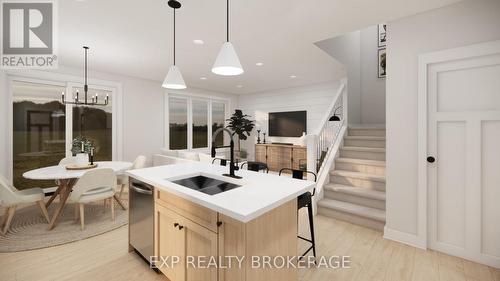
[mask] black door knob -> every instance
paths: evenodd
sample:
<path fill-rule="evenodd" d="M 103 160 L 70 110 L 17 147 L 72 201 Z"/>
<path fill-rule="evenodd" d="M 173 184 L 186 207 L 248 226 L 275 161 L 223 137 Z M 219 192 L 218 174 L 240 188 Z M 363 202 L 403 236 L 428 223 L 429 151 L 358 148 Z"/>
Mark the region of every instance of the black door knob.
<path fill-rule="evenodd" d="M 179 227 L 179 230 L 181 230 L 185 227 L 181 225 L 179 225 L 178 229 Z"/>
<path fill-rule="evenodd" d="M 432 163 L 436 162 L 435 161 L 435 158 L 432 156 L 428 156 L 427 158 L 427 162 Z"/>

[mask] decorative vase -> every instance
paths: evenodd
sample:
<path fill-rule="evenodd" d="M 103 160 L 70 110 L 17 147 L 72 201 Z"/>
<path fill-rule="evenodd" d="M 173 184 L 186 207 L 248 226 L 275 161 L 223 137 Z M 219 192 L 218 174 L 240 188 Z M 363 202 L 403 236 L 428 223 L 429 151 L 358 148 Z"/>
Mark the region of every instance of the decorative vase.
<path fill-rule="evenodd" d="M 75 164 L 76 163 L 78 165 L 87 165 L 89 162 L 89 158 L 87 153 L 80 153 L 76 154 Z"/>

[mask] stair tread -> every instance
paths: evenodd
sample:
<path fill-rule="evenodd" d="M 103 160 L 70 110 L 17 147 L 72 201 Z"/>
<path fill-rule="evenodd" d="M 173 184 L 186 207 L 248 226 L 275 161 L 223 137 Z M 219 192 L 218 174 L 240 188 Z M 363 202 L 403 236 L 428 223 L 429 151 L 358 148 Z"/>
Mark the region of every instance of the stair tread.
<path fill-rule="evenodd" d="M 381 148 L 365 147 L 347 146 L 345 146 L 340 149 L 345 150 L 355 151 L 370 152 L 381 152 L 385 153 L 386 151 L 386 149 L 385 148 Z"/>
<path fill-rule="evenodd" d="M 386 165 L 386 161 L 376 160 L 363 159 L 353 158 L 340 157 L 336 159 L 336 162 L 346 163 L 361 164 L 379 166 L 384 166 Z"/>
<path fill-rule="evenodd" d="M 359 205 L 341 201 L 332 199 L 328 199 L 324 198 L 318 202 L 318 206 L 333 209 L 339 211 L 353 214 L 359 216 L 364 217 L 383 222 L 385 222 L 385 218 L 386 212 L 382 210 L 364 206 Z"/>
<path fill-rule="evenodd" d="M 351 140 L 372 140 L 381 141 L 385 141 L 386 139 L 385 137 L 375 136 L 345 136 L 344 139 Z"/>
<path fill-rule="evenodd" d="M 385 201 L 386 197 L 386 193 L 382 191 L 375 190 L 361 187 L 349 186 L 340 184 L 330 183 L 326 185 L 325 186 L 325 190 L 327 190 L 344 193 L 361 197 L 372 199 Z"/>
<path fill-rule="evenodd" d="M 371 180 L 379 182 L 384 182 L 386 181 L 385 176 L 372 174 L 367 173 L 350 171 L 344 170 L 334 170 L 330 172 L 331 175 L 336 176 L 350 177 Z"/>

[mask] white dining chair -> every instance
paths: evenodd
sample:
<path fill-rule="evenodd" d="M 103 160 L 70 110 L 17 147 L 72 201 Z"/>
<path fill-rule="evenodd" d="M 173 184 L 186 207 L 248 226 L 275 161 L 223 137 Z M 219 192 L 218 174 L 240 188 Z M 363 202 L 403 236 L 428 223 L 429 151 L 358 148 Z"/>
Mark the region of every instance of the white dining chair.
<path fill-rule="evenodd" d="M 122 194 L 125 186 L 128 186 L 129 182 L 129 178 L 127 175 L 123 174 L 124 175 L 118 175 L 117 178 L 117 184 L 120 188 L 119 194 L 118 195 L 118 199 L 121 200 L 122 198 Z M 145 167 L 147 158 L 145 156 L 141 155 L 135 159 L 131 168 L 129 169 L 131 170 L 144 168 Z"/>
<path fill-rule="evenodd" d="M 72 156 L 70 157 L 65 157 L 60 160 L 58 164 L 60 166 L 64 166 L 76 163 L 76 157 Z M 55 180 L 56 185 L 59 186 L 60 184 L 59 180 Z"/>
<path fill-rule="evenodd" d="M 37 203 L 40 209 L 42 214 L 49 224 L 50 220 L 44 201 L 43 201 L 45 196 L 43 190 L 40 188 L 33 188 L 21 190 L 18 190 L 14 187 L 10 185 L 4 177 L 0 175 L 0 206 L 4 207 L 6 208 L 5 212 L 4 221 L 0 227 L 2 234 L 6 234 L 8 231 L 13 218 L 17 207 L 21 204 Z"/>
<path fill-rule="evenodd" d="M 79 217 L 81 226 L 81 230 L 84 230 L 84 205 L 95 201 L 112 199 L 117 190 L 115 188 L 117 180 L 114 170 L 105 168 L 107 169 L 97 169 L 88 171 L 77 181 L 72 190 L 70 197 L 68 198 L 68 202 L 77 204 L 75 207 L 75 221 L 78 217 L 77 209 L 79 209 Z M 111 214 L 113 221 L 115 219 L 114 204 L 111 202 Z"/>
<path fill-rule="evenodd" d="M 70 157 L 66 157 L 61 159 L 58 165 L 62 165 L 65 166 L 67 165 L 76 163 L 76 157 L 72 156 Z"/>

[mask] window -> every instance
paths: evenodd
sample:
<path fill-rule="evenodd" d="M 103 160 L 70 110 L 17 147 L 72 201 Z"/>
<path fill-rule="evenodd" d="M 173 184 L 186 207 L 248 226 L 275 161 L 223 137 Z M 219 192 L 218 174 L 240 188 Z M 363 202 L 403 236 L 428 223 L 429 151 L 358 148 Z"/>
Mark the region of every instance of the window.
<path fill-rule="evenodd" d="M 188 116 L 187 99 L 179 98 L 175 98 L 171 97 L 169 100 L 169 139 L 170 149 L 174 150 L 181 149 L 187 149 L 188 145 L 187 143 L 188 121 Z"/>
<path fill-rule="evenodd" d="M 213 132 L 219 128 L 224 127 L 226 116 L 226 102 L 220 100 L 204 99 L 195 97 L 168 95 L 167 110 L 168 125 L 167 138 L 168 142 L 165 146 L 172 150 L 191 149 L 198 149 L 210 147 L 212 141 L 211 137 Z M 225 136 L 221 133 L 216 140 L 216 145 L 223 145 Z"/>
<path fill-rule="evenodd" d="M 225 121 L 225 103 L 219 102 L 214 102 L 216 101 L 212 102 L 212 132 L 214 132 L 218 129 L 224 127 Z M 215 144 L 218 146 L 222 146 L 224 143 L 225 134 L 220 134 L 216 137 Z"/>
<path fill-rule="evenodd" d="M 192 100 L 192 114 L 193 118 L 192 125 L 192 148 L 203 148 L 208 147 L 208 102 L 201 100 Z"/>

